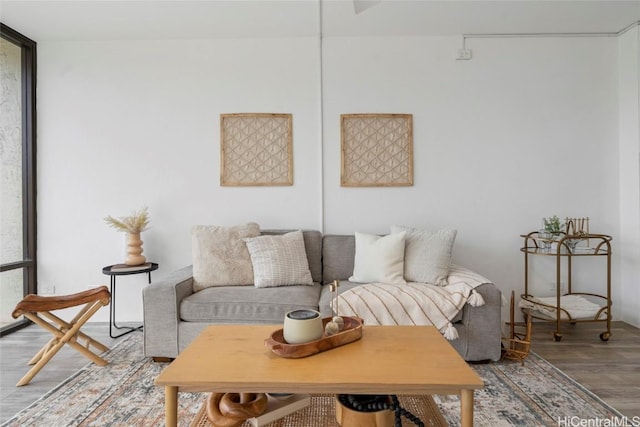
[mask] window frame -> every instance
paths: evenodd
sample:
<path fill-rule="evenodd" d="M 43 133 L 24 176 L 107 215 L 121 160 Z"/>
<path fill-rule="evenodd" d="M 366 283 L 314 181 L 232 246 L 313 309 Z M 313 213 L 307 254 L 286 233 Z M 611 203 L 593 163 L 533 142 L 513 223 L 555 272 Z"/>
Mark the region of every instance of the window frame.
<path fill-rule="evenodd" d="M 21 56 L 22 66 L 22 97 L 23 101 L 22 120 L 22 176 L 23 258 L 23 260 L 0 265 L 0 272 L 23 268 L 23 296 L 32 293 L 37 293 L 37 252 L 36 187 L 36 95 L 37 59 L 37 43 L 0 22 L 0 37 L 20 47 L 22 52 Z M 29 320 L 23 318 L 0 329 L 0 337 L 31 324 Z"/>

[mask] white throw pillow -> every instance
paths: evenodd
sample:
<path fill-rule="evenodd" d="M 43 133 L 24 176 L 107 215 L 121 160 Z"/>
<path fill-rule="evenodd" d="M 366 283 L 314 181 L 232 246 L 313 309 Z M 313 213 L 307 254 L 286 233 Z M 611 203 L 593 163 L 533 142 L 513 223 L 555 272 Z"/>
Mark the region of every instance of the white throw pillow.
<path fill-rule="evenodd" d="M 403 275 L 404 266 L 405 236 L 405 232 L 381 236 L 355 232 L 355 254 L 353 274 L 348 281 L 368 283 L 406 284 Z"/>
<path fill-rule="evenodd" d="M 391 233 L 406 232 L 405 242 L 404 277 L 409 282 L 429 283 L 441 286 L 447 285 L 454 243 L 457 233 L 456 229 L 444 229 L 435 231 L 425 230 L 419 230 L 411 228 L 398 226 L 391 226 Z"/>
<path fill-rule="evenodd" d="M 214 286 L 247 285 L 253 284 L 253 270 L 250 256 L 243 239 L 249 237 L 259 236 L 260 232 L 259 224 L 249 223 L 230 227 L 200 225 L 192 227 L 193 290 L 197 291 Z"/>
<path fill-rule="evenodd" d="M 255 288 L 261 288 L 294 285 L 314 285 L 309 268 L 302 231 L 296 231 L 280 235 L 266 235 L 244 239 L 248 250 L 250 254 L 253 267 Z"/>

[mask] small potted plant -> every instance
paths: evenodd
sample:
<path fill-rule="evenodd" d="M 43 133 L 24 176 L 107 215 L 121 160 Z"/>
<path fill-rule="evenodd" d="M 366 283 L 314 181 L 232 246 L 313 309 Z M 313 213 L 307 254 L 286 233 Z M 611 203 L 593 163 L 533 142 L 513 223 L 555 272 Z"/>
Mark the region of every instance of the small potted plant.
<path fill-rule="evenodd" d="M 558 237 L 562 232 L 561 228 L 564 226 L 560 224 L 560 220 L 557 215 L 547 218 L 543 218 L 543 227 L 538 231 L 537 236 L 540 241 L 542 248 L 544 252 L 549 252 L 552 246 L 552 242 L 557 240 Z"/>
<path fill-rule="evenodd" d="M 106 223 L 117 230 L 128 233 L 128 247 L 127 251 L 128 255 L 124 263 L 131 266 L 141 265 L 145 263 L 146 259 L 142 254 L 143 251 L 142 246 L 143 241 L 140 238 L 140 233 L 149 227 L 150 219 L 147 206 L 138 211 L 134 211 L 130 216 L 117 218 L 110 216 L 104 218 Z"/>
<path fill-rule="evenodd" d="M 565 224 L 561 224 L 559 217 L 556 215 L 548 218 L 543 218 L 544 224 L 544 230 L 549 233 L 555 238 L 562 234 L 564 225 Z"/>

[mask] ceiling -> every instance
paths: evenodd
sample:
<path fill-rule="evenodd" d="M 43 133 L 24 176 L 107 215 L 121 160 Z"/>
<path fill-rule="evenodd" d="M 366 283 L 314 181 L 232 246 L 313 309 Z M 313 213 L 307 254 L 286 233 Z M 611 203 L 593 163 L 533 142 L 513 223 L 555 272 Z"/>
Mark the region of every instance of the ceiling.
<path fill-rule="evenodd" d="M 92 40 L 193 39 L 255 37 L 313 37 L 319 34 L 321 9 L 323 36 L 422 36 L 477 34 L 548 33 L 616 33 L 640 20 L 640 0 L 568 0 L 564 1 L 546 0 L 533 1 L 525 0 L 468 1 L 448 0 L 285 0 L 142 0 L 132 1 L 78 0 L 66 1 L 0 0 L 0 21 L 36 41 L 61 40 Z"/>

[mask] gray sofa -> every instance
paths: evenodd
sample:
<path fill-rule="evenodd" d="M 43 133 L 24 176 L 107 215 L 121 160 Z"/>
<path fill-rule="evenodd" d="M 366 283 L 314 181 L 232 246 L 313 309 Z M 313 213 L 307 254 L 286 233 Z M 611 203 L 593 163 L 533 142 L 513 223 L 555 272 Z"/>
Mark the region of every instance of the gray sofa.
<path fill-rule="evenodd" d="M 194 293 L 192 288 L 193 280 L 191 266 L 180 269 L 159 281 L 155 281 L 143 289 L 144 321 L 144 352 L 146 357 L 161 358 L 174 358 L 207 326 L 213 324 L 281 324 L 287 312 L 296 309 L 306 308 L 318 310 L 325 316 L 331 315 L 329 286 L 324 285 L 336 279 L 341 280 L 340 292 L 359 285 L 346 280 L 353 274 L 355 247 L 354 235 L 323 235 L 318 231 L 304 231 L 303 235 L 311 274 L 315 284 L 311 286 L 289 286 L 270 288 L 257 288 L 252 285 L 244 286 L 212 287 Z M 450 342 L 466 361 L 496 360 L 500 359 L 501 339 L 501 293 L 493 283 L 485 283 L 476 288 L 486 303 L 476 308 L 466 304 L 454 321 L 459 337 Z M 262 231 L 262 234 L 279 234 L 285 231 Z"/>

